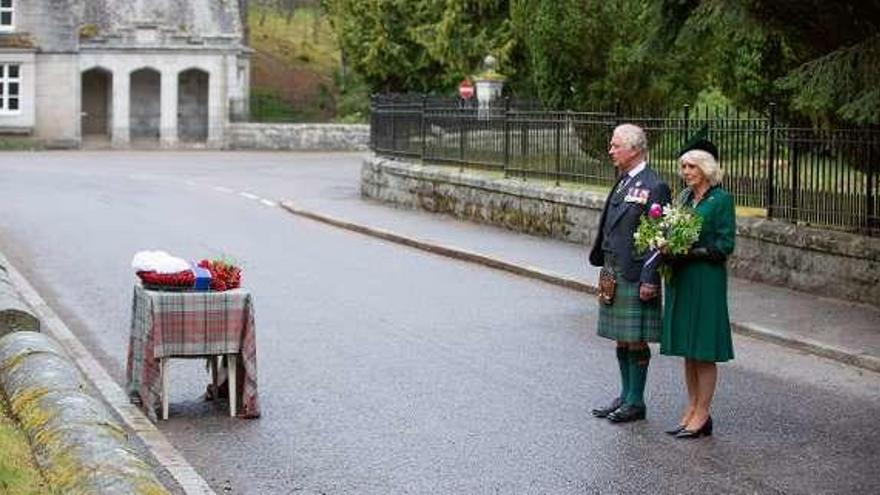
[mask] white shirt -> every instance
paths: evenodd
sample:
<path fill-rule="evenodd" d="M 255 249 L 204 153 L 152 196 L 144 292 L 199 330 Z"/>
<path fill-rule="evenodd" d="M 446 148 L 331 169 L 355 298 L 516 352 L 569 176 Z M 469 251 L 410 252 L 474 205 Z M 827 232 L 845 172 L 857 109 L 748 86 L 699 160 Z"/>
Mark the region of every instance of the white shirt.
<path fill-rule="evenodd" d="M 615 193 L 620 193 L 629 183 L 635 176 L 646 168 L 647 162 L 643 161 L 631 169 L 627 172 L 627 176 L 621 179 L 618 183 Z"/>
<path fill-rule="evenodd" d="M 647 165 L 646 161 L 643 161 L 631 169 L 627 172 L 627 173 L 631 179 L 632 178 L 645 169 Z"/>

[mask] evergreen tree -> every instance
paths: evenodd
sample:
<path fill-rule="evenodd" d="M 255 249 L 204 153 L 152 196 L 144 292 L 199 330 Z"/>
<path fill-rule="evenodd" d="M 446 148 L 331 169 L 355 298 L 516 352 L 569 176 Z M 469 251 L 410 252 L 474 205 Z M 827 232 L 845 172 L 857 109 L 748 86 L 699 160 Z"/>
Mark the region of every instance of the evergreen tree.
<path fill-rule="evenodd" d="M 507 1 L 493 0 L 450 0 L 443 2 L 423 0 L 325 0 L 324 4 L 338 37 L 340 45 L 352 67 L 363 77 L 373 91 L 396 92 L 429 92 L 452 93 L 461 79 L 470 75 L 479 68 L 481 59 L 488 54 L 494 55 L 504 67 L 512 48 L 508 17 Z"/>

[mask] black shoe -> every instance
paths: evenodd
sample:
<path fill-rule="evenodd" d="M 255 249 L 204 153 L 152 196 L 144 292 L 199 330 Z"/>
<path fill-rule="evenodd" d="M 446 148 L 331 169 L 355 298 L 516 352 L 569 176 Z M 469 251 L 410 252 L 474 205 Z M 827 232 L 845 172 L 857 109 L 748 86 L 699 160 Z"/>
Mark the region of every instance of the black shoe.
<path fill-rule="evenodd" d="M 713 425 L 711 415 L 704 424 L 698 429 L 694 431 L 686 429 L 682 429 L 679 433 L 675 435 L 675 438 L 680 439 L 694 439 L 699 438 L 703 436 L 711 436 L 713 431 Z"/>
<path fill-rule="evenodd" d="M 643 406 L 638 406 L 627 404 L 623 404 L 617 409 L 606 416 L 608 420 L 615 423 L 625 423 L 640 420 L 644 420 L 646 416 L 646 408 Z"/>
<path fill-rule="evenodd" d="M 676 425 L 676 426 L 670 429 L 664 430 L 665 433 L 669 435 L 673 435 L 673 436 L 686 429 L 686 426 L 680 425 Z"/>
<path fill-rule="evenodd" d="M 601 418 L 605 418 L 611 413 L 618 409 L 622 405 L 622 401 L 618 396 L 607 406 L 595 408 L 591 410 L 591 414 L 596 417 Z"/>

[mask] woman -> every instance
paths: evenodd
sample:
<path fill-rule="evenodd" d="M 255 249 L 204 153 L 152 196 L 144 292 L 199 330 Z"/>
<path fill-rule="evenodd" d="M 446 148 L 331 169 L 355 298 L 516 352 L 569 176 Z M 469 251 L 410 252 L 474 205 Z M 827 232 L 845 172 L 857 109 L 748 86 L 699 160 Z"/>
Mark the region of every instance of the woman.
<path fill-rule="evenodd" d="M 681 175 L 687 187 L 678 198 L 682 204 L 693 208 L 703 221 L 699 239 L 686 255 L 667 260 L 673 269 L 667 288 L 660 348 L 661 354 L 685 357 L 684 375 L 688 396 L 688 405 L 678 425 L 666 433 L 682 439 L 711 435 L 713 427 L 710 408 L 717 381 L 717 364 L 734 358 L 728 312 L 726 259 L 733 252 L 736 223 L 733 197 L 719 185 L 723 175 L 717 161 L 717 148 L 705 139 L 693 145 L 680 158 Z"/>

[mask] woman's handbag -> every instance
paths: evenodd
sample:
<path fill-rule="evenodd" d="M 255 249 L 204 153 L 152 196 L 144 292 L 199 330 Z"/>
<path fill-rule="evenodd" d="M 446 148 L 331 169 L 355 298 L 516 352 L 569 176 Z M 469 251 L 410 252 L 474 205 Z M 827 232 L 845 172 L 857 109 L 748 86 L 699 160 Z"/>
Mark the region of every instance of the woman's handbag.
<path fill-rule="evenodd" d="M 600 302 L 609 305 L 613 303 L 616 289 L 616 279 L 614 271 L 603 266 L 600 270 L 598 289 L 598 298 Z"/>

